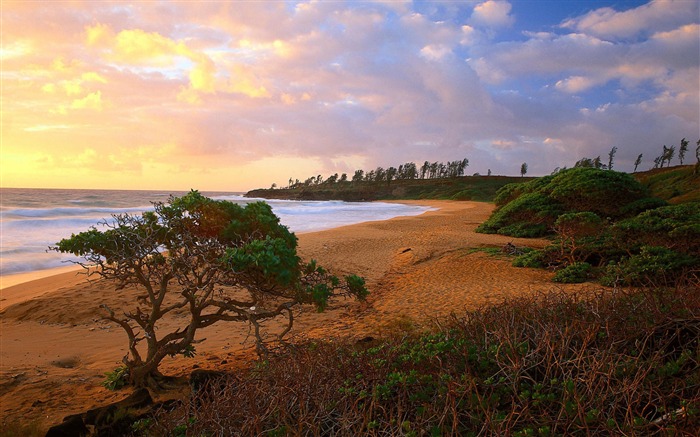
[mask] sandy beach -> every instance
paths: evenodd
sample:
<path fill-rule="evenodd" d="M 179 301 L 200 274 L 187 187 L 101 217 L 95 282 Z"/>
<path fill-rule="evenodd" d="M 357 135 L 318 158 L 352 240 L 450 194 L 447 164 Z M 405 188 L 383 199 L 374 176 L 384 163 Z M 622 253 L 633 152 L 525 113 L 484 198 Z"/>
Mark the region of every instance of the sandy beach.
<path fill-rule="evenodd" d="M 471 202 L 415 201 L 437 209 L 421 215 L 360 224 L 299 235 L 299 251 L 304 258 L 314 258 L 338 275 L 353 272 L 365 277 L 371 294 L 367 302 L 336 300 L 325 313 L 318 313 L 310 308 L 296 318 L 293 336 L 327 338 L 376 336 L 403 327 L 429 325 L 435 318 L 500 301 L 504 298 L 562 287 L 551 282 L 551 273 L 541 270 L 513 268 L 507 259 L 491 256 L 477 249 L 487 247 L 501 247 L 510 241 L 518 246 L 543 247 L 548 241 L 478 234 L 473 231 L 492 212 L 493 204 Z M 121 329 L 100 318 L 99 304 L 106 303 L 113 307 L 127 307 L 134 299 L 135 289 L 115 291 L 113 285 L 101 281 L 87 282 L 85 276 L 69 271 L 0 289 L 0 418 L 2 423 L 39 421 L 44 427 L 60 422 L 65 416 L 127 397 L 128 391 L 110 392 L 101 386 L 105 373 L 117 367 L 126 351 L 126 337 Z M 251 361 L 251 345 L 245 326 L 228 323 L 216 325 L 200 331 L 199 337 L 207 340 L 197 346 L 197 357 L 168 359 L 163 362 L 162 372 L 172 375 L 187 375 L 193 368 L 234 369 Z M 591 285 L 580 284 L 563 287 L 574 291 Z"/>

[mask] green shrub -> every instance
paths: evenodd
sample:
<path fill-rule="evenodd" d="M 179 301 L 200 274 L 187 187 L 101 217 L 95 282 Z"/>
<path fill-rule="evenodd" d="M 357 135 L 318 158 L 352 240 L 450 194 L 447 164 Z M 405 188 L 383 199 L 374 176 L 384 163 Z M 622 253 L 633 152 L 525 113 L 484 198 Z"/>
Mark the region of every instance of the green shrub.
<path fill-rule="evenodd" d="M 109 390 L 115 391 L 120 389 L 124 387 L 128 384 L 129 380 L 129 369 L 125 366 L 121 366 L 114 369 L 114 371 L 105 373 L 106 378 L 103 382 L 102 385 Z"/>
<path fill-rule="evenodd" d="M 557 271 L 553 278 L 553 282 L 566 283 L 581 283 L 587 281 L 591 269 L 591 265 L 585 262 L 577 262 L 567 266 L 561 270 Z"/>
<path fill-rule="evenodd" d="M 626 216 L 634 216 L 643 212 L 666 206 L 669 204 L 665 201 L 654 197 L 648 197 L 630 203 L 624 206 L 620 211 Z"/>
<path fill-rule="evenodd" d="M 525 193 L 495 211 L 490 218 L 477 228 L 477 232 L 488 233 L 497 233 L 517 237 L 536 237 L 545 235 L 558 215 L 564 212 L 562 206 L 540 193 Z"/>
<path fill-rule="evenodd" d="M 588 212 L 593 213 L 602 218 L 615 220 L 628 217 L 646 209 L 664 204 L 664 202 L 649 197 L 648 190 L 631 176 L 625 173 L 593 168 L 572 168 L 519 185 L 507 185 L 498 190 L 495 200 L 497 208 L 488 220 L 477 228 L 477 232 L 494 233 L 522 237 L 542 236 L 548 234 L 559 216 L 566 213 Z"/>
<path fill-rule="evenodd" d="M 653 246 L 663 246 L 683 253 L 694 254 L 700 253 L 700 203 L 685 203 L 687 204 L 671 205 L 644 212 L 635 217 L 619 222 L 613 227 L 614 236 L 619 243 L 634 249 L 642 245 Z"/>
<path fill-rule="evenodd" d="M 619 282 L 624 285 L 671 284 L 682 275 L 684 271 L 700 268 L 700 257 L 680 253 L 665 247 L 651 246 L 643 246 L 639 253 L 623 259 L 616 263 L 611 263 L 607 268 L 602 281 L 604 285 L 614 285 Z"/>
<path fill-rule="evenodd" d="M 494 202 L 496 206 L 501 206 L 511 201 L 523 193 L 523 187 L 528 184 L 521 184 L 511 183 L 504 186 L 498 189 L 494 198 Z"/>
<path fill-rule="evenodd" d="M 534 250 L 517 257 L 513 260 L 512 265 L 516 267 L 543 268 L 545 267 L 545 252 L 538 250 Z"/>
<path fill-rule="evenodd" d="M 615 218 L 625 216 L 624 207 L 629 204 L 650 197 L 647 189 L 630 175 L 626 173 L 592 168 L 573 168 L 556 174 L 546 188 L 551 198 L 564 204 L 569 211 L 588 211 L 593 212 L 602 217 L 608 217 Z"/>

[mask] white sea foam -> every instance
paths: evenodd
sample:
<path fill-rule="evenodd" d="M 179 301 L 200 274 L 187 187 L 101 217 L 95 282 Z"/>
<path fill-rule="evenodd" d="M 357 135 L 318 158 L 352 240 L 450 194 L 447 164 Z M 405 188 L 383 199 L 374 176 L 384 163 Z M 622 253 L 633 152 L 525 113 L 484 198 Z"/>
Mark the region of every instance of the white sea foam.
<path fill-rule="evenodd" d="M 110 219 L 113 214 L 138 214 L 151 208 L 150 202 L 167 200 L 170 193 L 139 191 L 2 189 L 2 207 L 0 211 L 0 275 L 41 270 L 58 267 L 75 257 L 48 251 L 48 247 L 75 233 L 79 233 Z M 431 209 L 421 206 L 376 202 L 307 201 L 266 200 L 280 218 L 281 222 L 295 232 L 310 232 L 363 222 L 389 219 L 394 217 L 417 215 Z M 236 193 L 204 193 L 209 197 L 231 201 L 242 204 L 263 200 L 244 197 Z M 181 191 L 173 195 L 183 195 Z"/>

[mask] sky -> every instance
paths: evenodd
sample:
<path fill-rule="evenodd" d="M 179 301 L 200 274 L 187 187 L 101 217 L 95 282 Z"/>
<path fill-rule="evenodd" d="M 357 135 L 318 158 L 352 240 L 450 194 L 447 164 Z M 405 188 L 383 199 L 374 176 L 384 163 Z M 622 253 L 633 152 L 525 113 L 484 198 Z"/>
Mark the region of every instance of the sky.
<path fill-rule="evenodd" d="M 700 137 L 700 4 L 697 0 L 611 1 L 544 0 L 428 1 L 131 1 L 1 1 L 1 142 L 0 187 L 208 190 L 241 191 L 321 175 L 339 174 L 403 164 L 470 159 L 466 173 L 518 175 L 524 161 L 531 176 L 549 174 L 558 167 L 571 167 L 579 158 L 600 156 L 607 164 L 610 148 L 617 147 L 613 168 L 631 172 L 638 154 L 644 154 L 639 170 L 649 169 L 665 144 L 678 146 L 682 137 L 691 140 L 685 163 L 694 163 L 694 145 Z"/>

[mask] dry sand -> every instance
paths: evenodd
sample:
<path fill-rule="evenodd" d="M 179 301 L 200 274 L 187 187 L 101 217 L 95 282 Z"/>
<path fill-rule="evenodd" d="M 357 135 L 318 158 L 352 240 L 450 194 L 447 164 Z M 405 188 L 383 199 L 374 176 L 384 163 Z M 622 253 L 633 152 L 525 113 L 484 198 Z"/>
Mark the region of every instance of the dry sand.
<path fill-rule="evenodd" d="M 552 289 L 551 274 L 541 270 L 513 268 L 510 261 L 473 250 L 485 247 L 500 247 L 511 241 L 518 246 L 543 247 L 548 241 L 478 234 L 473 231 L 492 211 L 494 205 L 474 202 L 417 201 L 409 203 L 431 206 L 438 209 L 418 216 L 366 223 L 299 235 L 299 250 L 304 258 L 314 258 L 337 274 L 357 273 L 366 277 L 371 296 L 366 303 L 338 300 L 323 314 L 309 309 L 296 318 L 293 334 L 298 336 L 327 338 L 376 336 L 398 329 L 429 324 L 432 320 L 514 296 Z M 101 387 L 105 373 L 117 367 L 126 351 L 126 338 L 120 328 L 100 319 L 99 304 L 106 303 L 113 307 L 124 306 L 133 301 L 134 290 L 115 291 L 112 285 L 101 281 L 88 283 L 84 275 L 69 272 L 0 289 L 0 423 L 37 421 L 46 426 L 60 422 L 65 416 L 126 397 L 127 391 L 111 392 Z M 186 375 L 195 367 L 233 369 L 250 362 L 252 344 L 243 325 L 219 324 L 200 331 L 199 337 L 207 340 L 197 346 L 198 355 L 192 359 L 165 359 L 161 369 L 168 375 Z M 571 285 L 567 289 L 578 290 L 587 285 Z"/>

